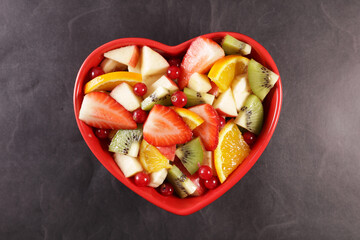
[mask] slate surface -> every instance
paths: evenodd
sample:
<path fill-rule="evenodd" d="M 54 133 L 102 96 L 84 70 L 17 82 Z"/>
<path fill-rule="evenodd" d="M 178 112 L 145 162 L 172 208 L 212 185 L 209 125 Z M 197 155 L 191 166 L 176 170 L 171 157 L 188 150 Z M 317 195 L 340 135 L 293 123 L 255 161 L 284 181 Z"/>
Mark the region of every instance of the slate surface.
<path fill-rule="evenodd" d="M 0 5 L 0 66 L 1 70 L 0 119 L 1 146 L 0 171 L 0 239 L 256 239 L 360 239 L 360 165 L 359 140 L 360 104 L 358 96 L 360 89 L 360 1 L 349 1 L 193 1 L 53 1 L 47 0 L 21 1 L 1 0 Z M 197 213 L 184 217 L 173 215 L 149 203 L 126 188 L 103 168 L 87 147 L 78 130 L 74 119 L 72 99 L 74 81 L 81 63 L 93 49 L 111 40 L 124 37 L 146 37 L 173 46 L 198 35 L 216 31 L 233 31 L 249 35 L 266 47 L 276 62 L 280 72 L 284 89 L 284 100 L 279 124 L 269 145 L 252 170 L 232 189 L 221 198 Z"/>

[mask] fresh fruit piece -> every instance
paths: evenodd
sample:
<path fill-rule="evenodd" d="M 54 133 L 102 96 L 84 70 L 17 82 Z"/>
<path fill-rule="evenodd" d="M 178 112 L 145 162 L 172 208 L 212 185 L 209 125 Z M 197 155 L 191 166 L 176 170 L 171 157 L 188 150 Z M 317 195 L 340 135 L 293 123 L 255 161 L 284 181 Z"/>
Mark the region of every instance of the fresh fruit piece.
<path fill-rule="evenodd" d="M 177 107 L 181 108 L 185 106 L 187 102 L 187 97 L 184 92 L 180 91 L 176 91 L 178 92 L 173 93 L 171 97 L 171 101 L 174 106 Z"/>
<path fill-rule="evenodd" d="M 252 147 L 254 143 L 255 143 L 257 138 L 255 134 L 250 132 L 246 132 L 242 134 L 244 135 L 243 136 L 246 143 L 251 147 Z"/>
<path fill-rule="evenodd" d="M 236 55 L 229 55 L 217 61 L 211 68 L 208 74 L 208 76 L 219 88 L 221 92 L 225 92 L 229 87 L 230 86 L 232 81 L 236 75 L 246 72 L 246 68 L 249 62 L 249 59 L 242 56 Z"/>
<path fill-rule="evenodd" d="M 144 187 L 148 186 L 148 185 L 150 181 L 150 179 L 149 175 L 143 172 L 141 172 L 137 173 L 134 177 L 134 181 L 135 185 L 136 185 L 140 187 Z"/>
<path fill-rule="evenodd" d="M 181 63 L 181 59 L 177 58 L 172 58 L 168 60 L 169 65 L 171 66 L 175 66 L 180 67 Z"/>
<path fill-rule="evenodd" d="M 131 157 L 132 156 L 124 155 L 119 153 L 115 153 L 114 155 L 114 159 L 117 164 L 124 175 L 126 177 L 130 177 L 134 175 L 139 172 L 141 172 L 144 170 L 143 169 L 140 163 L 137 158 Z"/>
<path fill-rule="evenodd" d="M 168 107 L 160 105 L 155 105 L 150 112 L 147 120 L 144 125 L 143 130 L 144 139 L 149 143 L 155 146 L 169 146 L 177 144 L 183 144 L 191 140 L 192 136 L 192 133 L 190 129 L 182 119 L 175 111 Z"/>
<path fill-rule="evenodd" d="M 219 182 L 217 178 L 213 176 L 209 179 L 203 180 L 205 187 L 210 190 L 215 189 L 219 184 Z"/>
<path fill-rule="evenodd" d="M 251 93 L 251 89 L 247 79 L 247 73 L 236 76 L 234 79 L 231 86 L 232 92 L 235 100 L 236 108 L 237 111 L 240 111 L 240 109 L 243 105 L 246 99 Z"/>
<path fill-rule="evenodd" d="M 108 139 L 110 139 L 110 140 L 114 137 L 118 130 L 114 129 L 113 129 L 111 130 L 110 130 L 108 135 Z"/>
<path fill-rule="evenodd" d="M 213 156 L 213 151 L 204 151 L 204 156 L 203 165 L 205 165 L 211 168 L 212 172 L 212 175 L 215 176 L 217 175 L 216 170 L 214 165 Z"/>
<path fill-rule="evenodd" d="M 156 103 L 161 105 L 168 106 L 172 105 L 170 92 L 169 90 L 162 87 L 158 87 L 155 91 L 141 102 L 141 109 L 148 111 L 152 109 Z"/>
<path fill-rule="evenodd" d="M 135 67 L 133 67 L 130 65 L 127 66 L 129 72 L 137 73 L 141 74 L 141 51 L 139 47 L 139 58 Z"/>
<path fill-rule="evenodd" d="M 170 79 L 174 80 L 178 78 L 180 73 L 180 68 L 176 66 L 169 66 L 168 70 L 167 71 L 167 75 Z"/>
<path fill-rule="evenodd" d="M 213 175 L 212 173 L 212 169 L 208 166 L 207 165 L 203 165 L 199 167 L 198 173 L 200 178 L 206 180 L 210 179 Z"/>
<path fill-rule="evenodd" d="M 103 68 L 97 67 L 93 67 L 90 71 L 90 78 L 93 79 L 104 74 L 106 73 L 101 69 Z"/>
<path fill-rule="evenodd" d="M 173 107 L 169 107 L 171 108 L 177 113 L 181 116 L 184 121 L 189 127 L 192 131 L 194 129 L 203 123 L 204 121 L 200 116 L 193 112 L 187 109 L 183 108 Z"/>
<path fill-rule="evenodd" d="M 197 187 L 196 186 L 185 174 L 181 172 L 177 166 L 173 165 L 169 171 L 168 170 L 167 180 L 171 183 L 174 188 L 176 193 L 178 194 L 180 198 L 184 198 L 192 194 L 196 191 Z"/>
<path fill-rule="evenodd" d="M 221 116 L 219 116 L 219 128 L 221 129 L 225 126 L 226 122 L 225 117 Z"/>
<path fill-rule="evenodd" d="M 172 161 L 174 161 L 176 148 L 176 145 L 171 145 L 173 146 L 162 147 L 158 146 L 156 147 L 160 152 L 163 155 L 169 160 Z"/>
<path fill-rule="evenodd" d="M 244 140 L 240 131 L 231 119 L 220 132 L 219 137 L 219 143 L 217 147 L 214 152 L 214 162 L 217 174 L 221 183 L 223 183 L 227 178 L 242 162 L 250 153 L 250 149 Z"/>
<path fill-rule="evenodd" d="M 169 161 L 165 156 L 163 156 L 157 148 L 149 144 L 146 140 L 142 140 L 140 150 L 140 160 L 141 164 L 146 171 L 146 172 L 151 173 L 156 172 L 164 168 L 169 169 L 167 168 L 171 168 L 171 164 L 170 166 Z"/>
<path fill-rule="evenodd" d="M 119 103 L 127 110 L 131 112 L 140 107 L 140 102 L 141 104 L 142 99 L 133 92 L 133 88 L 129 85 L 126 83 L 121 83 L 113 89 L 110 94 L 111 98 L 112 97 Z"/>
<path fill-rule="evenodd" d="M 213 105 L 213 107 L 217 110 L 220 115 L 224 115 L 228 117 L 235 117 L 237 116 L 237 112 L 234 97 L 231 88 L 229 88 L 224 92 L 220 94 L 220 95 L 215 101 Z"/>
<path fill-rule="evenodd" d="M 222 43 L 222 47 L 227 55 L 233 54 L 237 54 L 239 53 L 243 55 L 247 55 L 251 53 L 251 46 L 229 35 L 227 35 L 223 38 Z"/>
<path fill-rule="evenodd" d="M 109 146 L 109 151 L 119 153 L 133 157 L 137 157 L 138 155 L 140 145 L 140 141 L 142 137 L 142 132 L 141 128 L 137 128 L 139 129 L 131 130 L 118 130 L 117 132 L 112 139 L 112 140 Z"/>
<path fill-rule="evenodd" d="M 141 54 L 141 73 L 143 76 L 158 75 L 164 75 L 166 72 L 169 66 L 168 62 L 164 59 L 164 57 L 157 52 L 150 48 L 146 46 L 145 45 L 142 49 Z"/>
<path fill-rule="evenodd" d="M 138 109 L 136 109 L 133 113 L 133 118 L 136 123 L 140 123 L 140 124 L 145 122 L 148 116 L 148 113 L 140 108 Z"/>
<path fill-rule="evenodd" d="M 95 135 L 100 139 L 104 139 L 108 138 L 109 133 L 110 131 L 106 129 L 96 129 L 95 131 Z"/>
<path fill-rule="evenodd" d="M 148 75 L 143 76 L 143 81 L 146 85 L 150 87 L 153 84 L 163 76 L 163 74 L 156 74 L 158 75 L 154 75 L 146 76 Z"/>
<path fill-rule="evenodd" d="M 127 67 L 126 65 L 113 60 L 112 59 L 104 58 L 105 59 L 101 62 L 100 66 L 104 72 L 105 73 L 113 72 L 118 71 L 124 71 L 128 68 Z"/>
<path fill-rule="evenodd" d="M 96 128 L 109 129 L 136 129 L 138 124 L 133 120 L 130 112 L 129 112 L 120 104 L 114 99 L 106 93 L 100 92 L 93 92 L 84 96 L 84 97 L 79 114 L 79 119 L 86 123 L 88 125 Z"/>
<path fill-rule="evenodd" d="M 197 92 L 193 90 L 185 87 L 183 91 L 187 97 L 187 104 L 184 106 L 189 107 L 190 107 L 206 103 L 212 105 L 213 102 L 215 98 L 215 96 L 210 94 Z"/>
<path fill-rule="evenodd" d="M 147 185 L 150 187 L 156 188 L 162 184 L 166 178 L 167 174 L 168 174 L 168 170 L 164 168 L 160 170 L 152 173 L 150 175 L 150 183 Z"/>
<path fill-rule="evenodd" d="M 210 91 L 208 91 L 208 93 L 214 95 L 216 97 L 218 97 L 220 93 L 220 89 L 218 87 L 214 82 L 210 81 L 212 89 L 211 87 Z"/>
<path fill-rule="evenodd" d="M 251 59 L 248 66 L 248 77 L 250 86 L 253 93 L 259 97 L 262 102 L 266 96 L 278 80 L 279 79 L 279 75 L 278 75 L 262 65 L 253 59 Z"/>
<path fill-rule="evenodd" d="M 133 89 L 135 94 L 138 96 L 144 96 L 146 94 L 147 90 L 147 86 L 143 83 L 137 83 L 135 84 Z"/>
<path fill-rule="evenodd" d="M 201 105 L 195 106 L 191 108 L 189 108 L 189 110 L 194 112 L 200 116 L 204 121 L 205 122 L 193 130 L 195 136 L 199 136 L 201 140 L 202 143 L 207 151 L 214 151 L 218 144 L 219 128 L 219 120 L 218 115 L 216 111 L 211 105 L 207 104 L 203 104 Z"/>
<path fill-rule="evenodd" d="M 196 72 L 203 73 L 207 72 L 216 61 L 225 56 L 223 49 L 215 42 L 213 40 L 203 37 L 197 37 L 191 44 L 184 57 L 180 67 L 180 75 L 178 81 L 179 88 L 182 90 L 187 86 L 191 75 Z"/>
<path fill-rule="evenodd" d="M 139 48 L 135 45 L 131 45 L 133 46 L 129 46 L 123 47 L 109 51 L 105 53 L 104 52 L 104 57 L 108 58 L 123 64 L 128 65 L 132 67 L 136 67 L 137 63 L 139 59 L 139 55 L 140 53 Z"/>
<path fill-rule="evenodd" d="M 262 103 L 259 98 L 255 95 L 251 94 L 246 100 L 234 122 L 240 126 L 248 130 L 249 131 L 258 135 L 260 132 L 262 128 L 263 120 L 263 107 Z"/>
<path fill-rule="evenodd" d="M 198 137 L 194 139 L 185 144 L 178 148 L 177 148 L 175 153 L 177 157 L 181 160 L 182 163 L 191 175 L 194 174 L 202 163 L 203 159 L 203 149 L 200 138 L 199 139 Z"/>
<path fill-rule="evenodd" d="M 195 90 L 193 91 L 202 92 L 208 92 L 212 87 L 208 78 L 207 75 L 203 74 L 195 73 L 191 75 L 191 76 L 188 83 L 188 88 Z"/>
<path fill-rule="evenodd" d="M 169 196 L 173 194 L 174 190 L 173 186 L 169 183 L 165 183 L 161 185 L 158 189 L 161 194 L 165 196 Z"/>
<path fill-rule="evenodd" d="M 178 158 L 177 157 L 174 163 L 185 176 L 191 180 L 196 187 L 196 190 L 190 195 L 193 196 L 199 196 L 203 195 L 206 191 L 206 189 L 201 180 L 197 172 L 192 175 L 190 174 Z"/>
<path fill-rule="evenodd" d="M 169 90 L 170 92 L 171 93 L 172 93 L 178 90 L 178 88 L 175 82 L 170 79 L 164 75 L 162 76 L 152 84 L 148 87 L 148 89 L 147 93 L 143 96 L 147 97 L 155 91 L 158 87 L 162 87 Z"/>
<path fill-rule="evenodd" d="M 104 74 L 93 79 L 86 83 L 85 87 L 84 88 L 84 93 L 87 94 L 94 91 L 110 91 L 112 90 L 121 83 L 125 82 L 132 86 L 139 82 L 142 82 L 142 78 L 141 74 L 134 73 L 123 71 L 119 71 L 117 72 L 113 72 Z"/>

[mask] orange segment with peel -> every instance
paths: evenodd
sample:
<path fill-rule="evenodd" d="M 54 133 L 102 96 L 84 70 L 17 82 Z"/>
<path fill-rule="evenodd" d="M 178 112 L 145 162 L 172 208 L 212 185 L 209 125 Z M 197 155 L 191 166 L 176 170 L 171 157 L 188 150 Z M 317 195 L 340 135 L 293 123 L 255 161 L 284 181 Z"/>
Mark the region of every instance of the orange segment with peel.
<path fill-rule="evenodd" d="M 156 147 L 151 145 L 147 142 L 144 140 L 142 140 L 140 148 L 140 162 L 144 169 L 149 173 L 156 172 L 164 168 L 168 169 L 172 167 L 169 163 L 169 160 L 163 155 L 160 152 Z"/>
<path fill-rule="evenodd" d="M 84 88 L 84 93 L 86 94 L 95 91 L 110 91 L 115 88 L 115 87 L 121 83 L 125 82 L 132 86 L 139 82 L 142 82 L 142 75 L 138 73 L 129 72 L 125 71 L 116 71 L 118 72 L 113 72 L 101 75 L 87 82 Z"/>
<path fill-rule="evenodd" d="M 246 72 L 247 67 L 249 60 L 248 58 L 238 55 L 230 55 L 225 57 L 224 57 L 219 60 L 213 65 L 208 74 L 208 76 L 219 88 L 221 92 L 223 92 L 227 90 L 231 84 L 231 83 L 235 76 L 243 73 Z"/>
<path fill-rule="evenodd" d="M 181 116 L 184 121 L 189 127 L 192 130 L 196 128 L 197 126 L 201 125 L 204 121 L 199 115 L 187 109 L 183 108 L 175 107 L 170 107 L 180 116 Z"/>
<path fill-rule="evenodd" d="M 219 134 L 219 143 L 217 147 L 214 152 L 214 163 L 217 174 L 221 183 L 223 183 L 228 177 L 243 161 L 250 153 L 250 148 L 245 141 L 240 131 L 231 119 L 224 127 Z"/>

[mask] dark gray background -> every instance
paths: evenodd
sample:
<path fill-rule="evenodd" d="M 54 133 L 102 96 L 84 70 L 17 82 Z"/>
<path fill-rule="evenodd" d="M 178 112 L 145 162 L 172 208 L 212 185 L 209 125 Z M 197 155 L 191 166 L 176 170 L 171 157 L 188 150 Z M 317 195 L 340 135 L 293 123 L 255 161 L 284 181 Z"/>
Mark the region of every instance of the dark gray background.
<path fill-rule="evenodd" d="M 1 72 L 0 117 L 1 148 L 0 179 L 0 239 L 287 239 L 360 239 L 360 164 L 359 141 L 360 103 L 357 95 L 360 89 L 360 1 L 219 1 L 110 1 L 60 1 L 42 0 L 24 1 L 1 0 L 0 5 L 0 64 Z M 284 99 L 279 123 L 271 141 L 260 159 L 244 178 L 221 198 L 197 213 L 184 217 L 171 214 L 149 203 L 128 189 L 105 170 L 87 147 L 77 128 L 73 113 L 72 98 L 75 77 L 82 62 L 93 49 L 111 40 L 124 37 L 141 37 L 153 39 L 169 45 L 175 45 L 201 34 L 216 31 L 236 31 L 250 36 L 267 48 L 279 68 L 284 90 Z"/>

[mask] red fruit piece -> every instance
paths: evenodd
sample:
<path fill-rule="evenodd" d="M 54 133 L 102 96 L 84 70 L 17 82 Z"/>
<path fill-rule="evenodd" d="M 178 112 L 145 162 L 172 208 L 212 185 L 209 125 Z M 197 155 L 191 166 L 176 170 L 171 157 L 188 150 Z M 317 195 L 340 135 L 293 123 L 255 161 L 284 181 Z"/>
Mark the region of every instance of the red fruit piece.
<path fill-rule="evenodd" d="M 133 118 L 136 123 L 144 123 L 146 121 L 148 114 L 148 113 L 140 108 L 138 109 L 136 109 L 133 113 Z"/>
<path fill-rule="evenodd" d="M 213 96 L 218 97 L 220 92 L 219 93 L 219 89 L 218 87 L 215 83 L 211 81 L 210 84 L 211 82 L 211 86 L 212 88 L 207 92 L 210 94 L 215 95 Z"/>
<path fill-rule="evenodd" d="M 106 129 L 96 129 L 95 131 L 95 135 L 100 139 L 107 139 L 110 131 Z"/>
<path fill-rule="evenodd" d="M 167 196 L 169 196 L 173 194 L 174 190 L 173 186 L 169 183 L 165 183 L 163 184 L 159 187 L 159 191 L 162 195 Z"/>
<path fill-rule="evenodd" d="M 187 97 L 184 92 L 180 91 L 176 91 L 178 92 L 173 93 L 171 97 L 172 104 L 177 107 L 181 108 L 185 106 L 187 102 Z"/>
<path fill-rule="evenodd" d="M 86 95 L 85 94 L 79 114 L 79 119 L 83 121 L 90 126 L 97 128 L 106 129 L 136 129 L 138 124 L 132 119 L 132 114 L 128 111 L 120 104 L 110 96 L 108 94 L 101 92 L 92 92 Z"/>
<path fill-rule="evenodd" d="M 250 132 L 247 132 L 243 133 L 243 136 L 246 143 L 251 147 L 253 146 L 256 141 L 257 138 L 255 134 Z"/>
<path fill-rule="evenodd" d="M 219 184 L 219 180 L 215 177 L 214 176 L 212 177 L 211 178 L 207 180 L 203 180 L 203 182 L 206 188 L 208 189 L 212 189 L 216 188 Z"/>
<path fill-rule="evenodd" d="M 137 173 L 134 177 L 134 182 L 137 186 L 141 187 L 144 187 L 148 185 L 150 181 L 150 179 L 149 175 L 143 172 L 141 172 Z"/>
<path fill-rule="evenodd" d="M 90 71 L 90 78 L 93 79 L 101 75 L 105 74 L 102 68 L 100 67 L 93 67 Z"/>
<path fill-rule="evenodd" d="M 175 111 L 168 107 L 156 104 L 152 109 L 149 114 L 147 119 L 143 127 L 143 136 L 146 141 L 150 144 L 154 146 L 170 146 L 178 144 L 182 144 L 187 142 L 191 140 L 192 136 L 192 132 L 185 122 L 182 119 Z"/>
<path fill-rule="evenodd" d="M 169 160 L 172 161 L 174 161 L 176 148 L 176 145 L 172 145 L 174 146 L 160 147 L 161 146 L 156 147 L 160 152 L 163 155 Z"/>
<path fill-rule="evenodd" d="M 225 56 L 223 49 L 217 43 L 210 39 L 203 37 L 197 37 L 191 44 L 184 57 L 180 67 L 180 75 L 178 81 L 179 88 L 182 89 L 187 86 L 189 79 L 192 74 L 196 72 L 200 73 L 204 73 L 208 71 L 215 62 L 219 59 Z"/>

